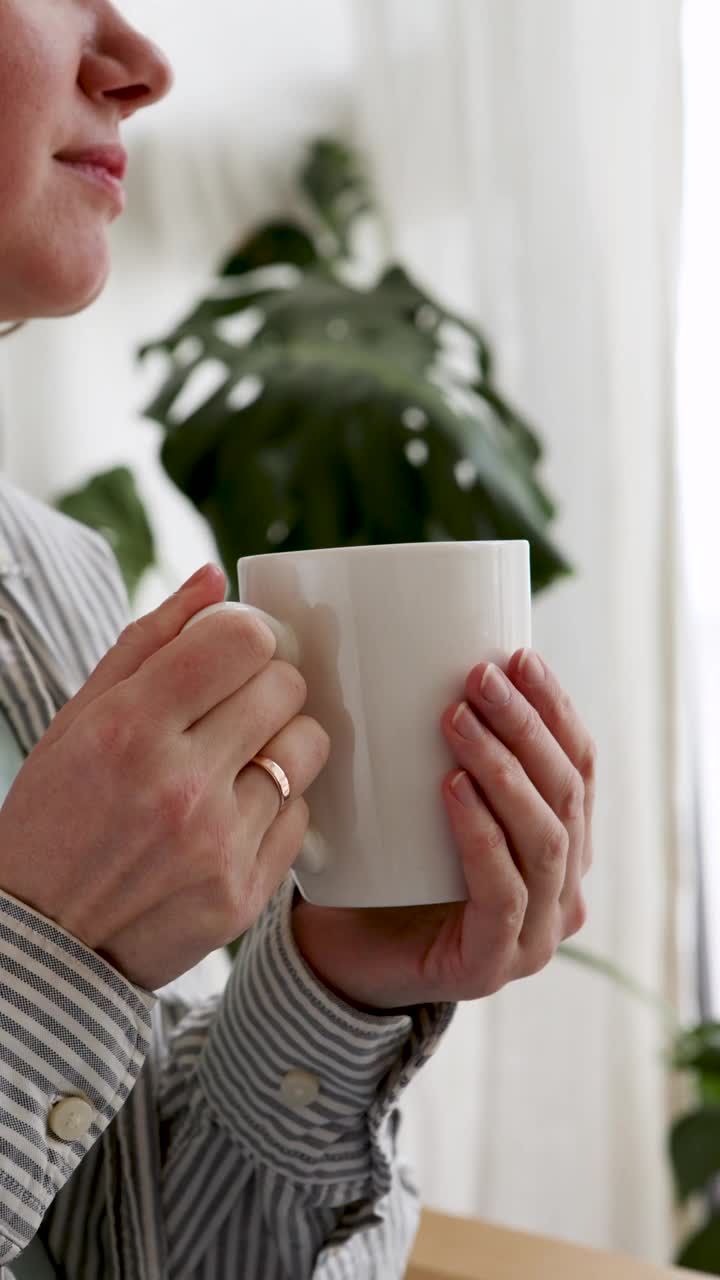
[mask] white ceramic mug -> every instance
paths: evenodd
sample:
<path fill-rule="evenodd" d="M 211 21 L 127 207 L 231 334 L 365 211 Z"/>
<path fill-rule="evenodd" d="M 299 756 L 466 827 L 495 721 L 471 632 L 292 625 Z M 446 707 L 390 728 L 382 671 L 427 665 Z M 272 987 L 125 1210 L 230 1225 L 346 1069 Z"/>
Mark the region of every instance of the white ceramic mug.
<path fill-rule="evenodd" d="M 513 651 L 531 644 L 531 605 L 529 545 L 526 541 L 397 544 L 266 554 L 238 560 L 240 604 L 224 603 L 201 611 L 192 622 L 219 609 L 251 609 L 262 616 L 279 639 L 276 655 L 299 666 L 308 685 L 308 698 L 304 712 L 321 722 L 331 738 L 330 762 L 306 794 L 312 825 L 292 872 L 303 896 L 315 904 L 344 907 L 373 907 L 437 903 L 467 899 L 467 890 L 459 854 L 451 835 L 440 791 L 442 779 L 456 764 L 439 727 L 443 712 L 453 700 L 461 700 L 467 675 L 478 662 L 493 661 L 504 667 Z"/>

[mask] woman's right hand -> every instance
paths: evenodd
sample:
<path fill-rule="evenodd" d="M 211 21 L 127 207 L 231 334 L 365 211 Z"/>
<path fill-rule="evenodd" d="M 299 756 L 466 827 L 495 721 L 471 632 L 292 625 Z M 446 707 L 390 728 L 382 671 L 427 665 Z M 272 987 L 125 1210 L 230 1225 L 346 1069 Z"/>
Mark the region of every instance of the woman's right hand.
<path fill-rule="evenodd" d="M 49 917 L 109 961 L 131 981 L 149 990 L 160 987 L 247 929 L 260 914 L 298 855 L 309 822 L 303 794 L 326 764 L 330 742 L 322 727 L 300 713 L 306 701 L 306 682 L 294 666 L 273 659 L 276 641 L 270 629 L 253 614 L 220 611 L 180 634 L 186 622 L 201 609 L 224 600 L 225 576 L 216 568 L 204 570 L 148 616 L 129 625 L 80 691 L 62 708 L 21 769 L 0 812 L 0 889 Z M 291 781 L 291 800 L 280 815 L 278 788 L 263 770 L 249 764 L 260 751 L 278 761 Z"/>

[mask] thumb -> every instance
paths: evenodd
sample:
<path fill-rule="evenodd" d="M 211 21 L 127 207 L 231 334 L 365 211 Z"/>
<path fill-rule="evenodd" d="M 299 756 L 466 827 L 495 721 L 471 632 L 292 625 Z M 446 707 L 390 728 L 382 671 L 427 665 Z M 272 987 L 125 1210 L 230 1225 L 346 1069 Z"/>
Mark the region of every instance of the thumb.
<path fill-rule="evenodd" d="M 128 625 L 79 691 L 61 710 L 53 721 L 45 740 L 59 736 L 85 707 L 121 682 L 136 673 L 147 659 L 177 636 L 191 617 L 204 608 L 224 600 L 227 581 L 224 572 L 211 562 L 199 570 L 176 592 L 153 611 Z"/>

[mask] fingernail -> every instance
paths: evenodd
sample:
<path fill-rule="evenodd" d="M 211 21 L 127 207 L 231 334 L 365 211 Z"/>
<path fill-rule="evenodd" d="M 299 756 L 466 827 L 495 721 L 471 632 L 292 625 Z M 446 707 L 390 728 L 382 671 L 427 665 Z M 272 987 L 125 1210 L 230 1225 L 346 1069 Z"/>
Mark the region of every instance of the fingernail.
<path fill-rule="evenodd" d="M 512 692 L 509 682 L 497 666 L 490 664 L 486 669 L 480 687 L 481 694 L 488 702 L 494 705 L 505 705 L 510 701 Z"/>
<path fill-rule="evenodd" d="M 451 789 L 459 801 L 464 807 L 473 808 L 478 806 L 479 802 L 479 798 L 472 782 L 466 771 L 460 771 L 454 778 L 451 783 Z"/>
<path fill-rule="evenodd" d="M 518 671 L 522 679 L 526 684 L 531 685 L 539 684 L 544 682 L 546 674 L 544 665 L 538 656 L 530 649 L 524 649 L 518 665 Z"/>
<path fill-rule="evenodd" d="M 206 575 L 210 569 L 215 568 L 211 561 L 209 562 L 195 572 L 179 589 L 179 591 L 184 591 L 198 584 Z"/>
<path fill-rule="evenodd" d="M 463 701 L 454 714 L 451 723 L 460 736 L 471 741 L 477 741 L 485 737 L 485 729 L 467 703 Z"/>

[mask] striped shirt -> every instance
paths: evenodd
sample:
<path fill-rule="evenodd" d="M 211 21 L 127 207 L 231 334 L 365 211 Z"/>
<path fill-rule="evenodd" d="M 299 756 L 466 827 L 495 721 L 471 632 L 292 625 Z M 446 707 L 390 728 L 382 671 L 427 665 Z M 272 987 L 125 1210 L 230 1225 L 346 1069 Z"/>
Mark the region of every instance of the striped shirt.
<path fill-rule="evenodd" d="M 197 970 L 157 994 L 140 989 L 51 920 L 0 891 L 0 1280 L 11 1280 L 13 1262 L 37 1233 L 59 1273 L 69 1280 L 291 1280 L 402 1277 L 418 1220 L 418 1195 L 411 1176 L 396 1150 L 401 1092 L 434 1050 L 452 1016 L 453 1005 L 426 1005 L 390 1017 L 361 1013 L 334 996 L 312 975 L 295 946 L 291 926 L 292 880 L 288 878 L 247 935 L 222 990 L 198 992 Z M 79 689 L 127 622 L 127 601 L 113 557 L 103 539 L 9 486 L 0 476 L 0 706 L 25 757 L 64 702 Z M 92 1105 L 92 1120 L 85 1136 L 63 1142 L 47 1124 L 52 1109 L 67 1096 L 81 1096 Z M 282 1083 L 296 1070 L 313 1076 L 313 1101 L 291 1103 Z"/>
<path fill-rule="evenodd" d="M 4 714 L 0 710 L 0 804 L 1 806 L 18 771 L 22 766 L 24 758 L 13 732 Z M 13 1270 L 20 1280 L 55 1280 L 58 1274 L 53 1266 L 38 1232 L 21 1256 L 13 1265 Z"/>

